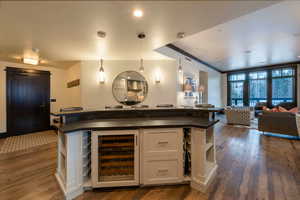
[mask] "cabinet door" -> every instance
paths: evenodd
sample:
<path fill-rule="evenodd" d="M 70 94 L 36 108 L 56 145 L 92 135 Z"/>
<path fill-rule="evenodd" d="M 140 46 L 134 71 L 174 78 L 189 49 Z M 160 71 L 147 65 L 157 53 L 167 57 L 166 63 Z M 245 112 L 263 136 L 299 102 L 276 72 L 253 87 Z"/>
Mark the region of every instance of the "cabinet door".
<path fill-rule="evenodd" d="M 121 131 L 98 131 L 92 133 L 92 183 L 93 187 L 101 187 L 124 186 L 130 186 L 139 184 L 139 151 L 138 130 L 129 130 L 127 131 L 123 130 Z"/>
<path fill-rule="evenodd" d="M 183 180 L 183 134 L 182 129 L 144 129 L 142 132 L 142 153 L 141 157 L 142 161 L 141 168 L 142 166 L 142 183 L 146 185 L 161 184 L 168 184 L 182 182 Z"/>

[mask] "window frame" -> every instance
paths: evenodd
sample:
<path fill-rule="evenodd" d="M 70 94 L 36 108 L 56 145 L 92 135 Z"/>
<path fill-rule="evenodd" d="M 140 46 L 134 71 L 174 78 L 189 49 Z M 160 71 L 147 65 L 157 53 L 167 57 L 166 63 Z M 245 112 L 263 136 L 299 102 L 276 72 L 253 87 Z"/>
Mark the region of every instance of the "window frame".
<path fill-rule="evenodd" d="M 297 99 L 297 80 L 296 82 L 297 76 L 297 71 L 296 69 L 292 69 L 295 71 L 293 71 L 293 75 L 285 75 L 277 76 L 273 77 L 272 72 L 273 70 L 277 70 L 276 69 L 272 69 L 271 72 L 271 89 L 270 87 L 271 91 L 271 96 L 270 101 L 271 99 L 270 105 L 275 106 L 277 106 L 272 103 L 273 99 L 273 80 L 276 79 L 292 78 L 292 93 L 293 91 L 292 98 L 292 103 L 296 103 Z M 281 70 L 289 68 L 292 68 L 290 67 L 284 67 L 280 68 Z"/>
<path fill-rule="evenodd" d="M 266 82 L 266 102 L 268 102 L 268 81 L 269 75 L 268 70 L 262 69 L 264 70 L 260 70 L 250 71 L 248 73 L 248 88 L 247 88 L 249 96 L 248 94 L 248 106 L 250 106 L 250 99 L 251 101 L 250 94 L 250 85 L 251 87 L 250 81 L 253 80 L 265 80 Z M 258 78 L 254 79 L 250 78 L 250 73 L 257 73 L 260 72 L 266 72 L 266 77 L 264 78 Z"/>
<path fill-rule="evenodd" d="M 243 102 L 243 106 L 245 106 L 245 100 L 247 95 L 245 94 L 245 90 L 246 86 L 245 86 L 247 78 L 248 75 L 244 72 L 239 72 L 235 73 L 232 73 L 227 76 L 227 94 L 229 94 L 228 96 L 227 103 L 228 105 L 232 105 L 231 102 L 232 98 L 231 97 L 231 84 L 229 83 L 236 82 L 243 82 L 243 96 L 242 100 Z M 239 74 L 245 74 L 245 79 L 243 80 L 230 80 L 230 76 L 234 75 L 238 75 Z"/>
<path fill-rule="evenodd" d="M 230 82 L 235 82 L 230 80 L 230 76 L 232 75 L 239 74 L 245 74 L 244 86 L 243 99 L 243 106 L 249 106 L 250 102 L 250 79 L 249 74 L 255 72 L 267 71 L 267 79 L 263 78 L 263 80 L 267 80 L 267 106 L 270 107 L 275 106 L 277 105 L 272 105 L 272 82 L 273 78 L 278 78 L 293 77 L 293 98 L 292 102 L 296 107 L 297 103 L 297 92 L 298 88 L 297 83 L 298 79 L 297 74 L 298 74 L 297 69 L 297 64 L 291 64 L 287 65 L 284 65 L 272 66 L 243 70 L 239 70 L 227 73 L 227 105 L 231 107 L 231 86 Z M 272 75 L 272 71 L 278 69 L 284 69 L 286 68 L 290 68 L 294 71 L 293 75 L 286 76 L 274 77 Z M 262 80 L 258 78 L 253 80 Z"/>

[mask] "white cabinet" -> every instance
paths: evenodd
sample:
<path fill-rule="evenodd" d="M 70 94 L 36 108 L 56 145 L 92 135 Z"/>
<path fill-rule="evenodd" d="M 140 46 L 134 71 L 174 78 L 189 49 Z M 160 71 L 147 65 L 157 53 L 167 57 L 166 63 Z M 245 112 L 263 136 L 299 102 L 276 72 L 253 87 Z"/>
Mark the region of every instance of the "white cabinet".
<path fill-rule="evenodd" d="M 95 187 L 128 186 L 139 185 L 139 149 L 138 130 L 122 130 L 120 131 L 94 131 L 92 134 L 92 186 Z"/>
<path fill-rule="evenodd" d="M 187 181 L 191 181 L 191 187 L 204 192 L 216 174 L 217 167 L 215 153 L 215 140 L 213 131 L 213 127 L 206 129 L 185 127 L 187 128 L 160 128 L 133 130 L 93 131 L 79 131 L 66 134 L 58 132 L 58 163 L 56 177 L 65 195 L 66 199 L 71 199 L 84 192 L 87 188 L 96 187 L 103 187 L 168 184 L 181 183 Z"/>
<path fill-rule="evenodd" d="M 142 137 L 141 150 L 141 183 L 145 185 L 162 184 L 168 184 L 182 182 L 183 180 L 183 148 L 182 150 L 183 142 L 183 134 L 182 129 L 145 129 L 141 130 Z"/>
<path fill-rule="evenodd" d="M 192 157 L 191 161 L 192 167 L 191 166 L 192 171 L 191 178 L 191 185 L 193 188 L 203 192 L 205 192 L 210 183 L 213 179 L 215 177 L 217 168 L 215 152 L 215 140 L 214 136 L 213 127 L 207 128 L 209 129 L 192 128 L 191 137 L 191 157 Z"/>
<path fill-rule="evenodd" d="M 87 131 L 80 131 L 64 134 L 58 131 L 58 150 L 57 155 L 58 157 L 56 178 L 66 198 L 67 199 L 71 199 L 83 193 L 84 189 L 83 185 L 90 179 L 90 172 L 91 168 L 89 162 L 90 164 L 90 150 L 89 146 L 90 140 L 90 133 Z"/>

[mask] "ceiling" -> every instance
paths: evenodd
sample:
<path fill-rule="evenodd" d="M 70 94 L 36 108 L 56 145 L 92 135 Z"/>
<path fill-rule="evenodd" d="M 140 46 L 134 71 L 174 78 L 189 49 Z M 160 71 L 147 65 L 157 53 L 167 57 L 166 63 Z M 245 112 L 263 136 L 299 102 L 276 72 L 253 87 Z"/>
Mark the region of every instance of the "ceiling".
<path fill-rule="evenodd" d="M 129 60 L 142 58 L 147 59 L 167 59 L 167 57 L 153 50 L 177 40 L 176 34 L 183 30 L 188 36 L 200 32 L 206 37 L 211 37 L 203 31 L 243 15 L 247 14 L 274 4 L 277 1 L 233 1 L 146 1 L 142 2 L 130 1 L 89 1 L 77 1 L 73 2 L 67 1 L 0 1 L 0 60 L 13 61 L 21 61 L 24 51 L 38 47 L 43 65 L 52 66 L 65 66 L 79 60 L 93 60 L 101 58 L 116 60 Z M 189 48 L 194 37 L 197 41 L 197 47 L 202 50 L 198 52 L 193 51 L 198 56 L 213 62 L 212 57 L 205 57 L 202 51 L 209 52 L 215 48 L 215 44 L 206 42 L 204 47 L 202 36 L 195 35 L 189 40 L 185 40 L 176 44 L 185 48 Z M 132 11 L 137 7 L 145 12 L 143 18 L 136 18 L 132 16 Z M 105 39 L 98 38 L 96 32 L 100 30 L 104 31 L 108 34 Z M 147 36 L 143 41 L 136 38 L 138 32 L 145 32 Z M 217 33 L 223 37 L 223 33 Z M 218 46 L 218 56 L 220 50 Z"/>
<path fill-rule="evenodd" d="M 176 46 L 186 51 L 200 59 L 212 65 L 221 71 L 227 71 L 268 65 L 282 63 L 300 61 L 300 32 L 300 1 L 284 1 L 229 21 L 180 40 L 173 43 Z"/>

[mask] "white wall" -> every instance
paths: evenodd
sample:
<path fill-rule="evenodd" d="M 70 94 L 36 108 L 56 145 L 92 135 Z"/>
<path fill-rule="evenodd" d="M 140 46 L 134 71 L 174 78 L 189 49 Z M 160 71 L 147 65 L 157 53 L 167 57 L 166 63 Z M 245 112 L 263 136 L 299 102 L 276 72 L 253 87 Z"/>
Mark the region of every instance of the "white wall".
<path fill-rule="evenodd" d="M 199 81 L 199 70 L 204 71 L 208 73 L 208 103 L 217 106 L 221 106 L 223 105 L 222 94 L 222 77 L 221 79 L 222 74 L 204 65 L 194 61 L 186 61 L 185 58 L 182 62 L 183 70 L 183 74 L 186 73 L 192 73 L 197 81 Z M 179 88 L 177 92 L 177 101 L 179 106 L 184 105 L 188 105 L 193 106 L 194 104 L 194 100 L 185 100 L 184 97 L 184 92 L 182 91 L 182 87 L 177 87 Z M 179 75 L 179 84 L 182 84 L 182 75 Z"/>
<path fill-rule="evenodd" d="M 5 68 L 8 67 L 29 68 L 33 69 L 50 71 L 51 73 L 50 82 L 51 92 L 50 96 L 52 99 L 56 99 L 56 102 L 51 103 L 51 112 L 54 112 L 59 110 L 59 108 L 63 107 L 68 104 L 67 103 L 66 87 L 65 76 L 66 71 L 67 70 L 50 67 L 34 66 L 22 64 L 8 62 L 4 62 L 0 61 L 0 133 L 5 132 L 6 132 L 6 73 Z"/>
<path fill-rule="evenodd" d="M 6 66 L 47 70 L 51 72 L 51 98 L 57 99 L 55 103 L 51 103 L 51 111 L 54 112 L 63 107 L 77 106 L 81 106 L 85 109 L 97 109 L 102 108 L 106 105 L 114 105 L 118 104 L 115 100 L 112 94 L 112 83 L 114 78 L 120 73 L 124 71 L 131 70 L 138 71 L 140 63 L 139 61 L 126 60 L 122 61 L 108 61 L 104 60 L 104 66 L 106 77 L 106 81 L 103 85 L 98 82 L 99 70 L 98 61 L 82 61 L 67 69 L 60 69 L 51 67 L 31 66 L 23 64 L 4 62 L 0 62 L 0 132 L 6 132 L 6 74 L 4 70 Z M 154 108 L 157 104 L 173 104 L 177 106 L 183 105 L 183 98 L 181 76 L 178 71 L 178 64 L 176 60 L 146 60 L 144 63 L 145 71 L 142 73 L 148 82 L 149 88 L 148 95 L 143 104 L 149 105 Z M 222 96 L 224 96 L 221 91 L 221 74 L 201 64 L 195 62 L 183 61 L 183 71 L 193 73 L 198 80 L 200 70 L 208 72 L 208 102 L 217 106 L 222 106 Z M 80 87 L 66 88 L 66 82 L 80 78 Z M 158 71 L 161 77 L 161 81 L 159 84 L 155 83 L 155 76 Z"/>
<path fill-rule="evenodd" d="M 138 70 L 140 63 L 139 61 L 124 61 L 108 61 L 104 60 L 104 68 L 106 76 L 106 81 L 103 85 L 98 82 L 99 65 L 98 61 L 81 61 L 81 102 L 84 109 L 96 109 L 103 108 L 107 105 L 114 105 L 118 104 L 114 98 L 112 94 L 112 83 L 115 77 L 120 73 L 129 70 L 139 71 Z M 149 91 L 146 100 L 142 103 L 148 105 L 153 106 L 164 103 L 176 105 L 177 77 L 176 62 L 171 60 L 145 60 L 144 63 L 145 71 L 142 73 L 148 82 Z M 155 74 L 159 71 L 161 75 L 161 81 L 159 84 L 155 83 Z"/>
<path fill-rule="evenodd" d="M 222 106 L 227 106 L 227 74 L 225 73 L 222 74 L 222 80 L 221 78 L 222 84 Z"/>
<path fill-rule="evenodd" d="M 182 59 L 182 73 L 179 73 L 178 71 L 178 83 L 177 98 L 177 102 L 178 106 L 193 106 L 196 99 L 194 98 L 185 98 L 184 95 L 183 88 L 184 78 L 183 78 L 185 74 L 192 75 L 197 82 L 198 86 L 199 84 L 199 69 L 194 62 L 190 62 L 185 60 L 186 59 Z M 178 70 L 178 67 L 177 68 Z"/>
<path fill-rule="evenodd" d="M 165 46 L 155 50 L 169 57 L 173 58 L 177 60 L 181 57 L 183 62 L 182 61 L 183 67 L 183 71 L 186 71 L 185 70 L 194 72 L 197 78 L 199 75 L 199 70 L 208 72 L 208 103 L 213 104 L 216 106 L 221 106 L 223 105 L 222 96 L 222 82 L 221 73 L 210 68 L 205 65 L 202 64 L 193 60 L 189 61 L 186 61 L 184 56 L 177 52 Z M 178 97 L 177 96 L 178 105 L 182 105 L 180 104 L 185 103 L 187 102 L 183 102 L 182 97 L 183 99 L 183 93 L 181 92 L 182 88 L 181 87 L 177 87 L 177 91 Z M 189 102 L 190 105 L 193 102 Z"/>
<path fill-rule="evenodd" d="M 78 86 L 65 89 L 67 90 L 68 98 L 66 107 L 81 107 L 81 85 Z M 77 79 L 81 79 L 81 62 L 79 62 L 70 67 L 66 70 L 66 81 L 68 82 L 73 81 Z"/>
<path fill-rule="evenodd" d="M 298 94 L 297 99 L 297 106 L 299 109 L 300 105 L 300 64 L 298 64 L 297 67 L 297 96 Z"/>

